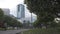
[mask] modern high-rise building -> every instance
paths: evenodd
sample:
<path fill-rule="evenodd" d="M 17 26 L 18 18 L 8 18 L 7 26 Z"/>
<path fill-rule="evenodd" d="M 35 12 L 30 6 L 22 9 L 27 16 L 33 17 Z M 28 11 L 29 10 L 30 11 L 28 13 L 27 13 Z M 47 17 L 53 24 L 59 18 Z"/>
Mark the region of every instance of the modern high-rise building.
<path fill-rule="evenodd" d="M 17 7 L 17 18 L 20 19 L 25 17 L 25 6 L 21 4 L 18 4 Z"/>
<path fill-rule="evenodd" d="M 2 9 L 4 13 L 4 15 L 10 15 L 10 9 L 6 8 L 2 8 Z"/>

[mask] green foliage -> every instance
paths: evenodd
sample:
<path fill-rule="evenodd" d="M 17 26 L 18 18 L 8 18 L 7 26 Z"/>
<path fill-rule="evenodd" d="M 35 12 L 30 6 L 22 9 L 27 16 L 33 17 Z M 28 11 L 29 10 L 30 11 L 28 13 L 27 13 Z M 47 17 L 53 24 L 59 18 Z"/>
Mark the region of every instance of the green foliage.
<path fill-rule="evenodd" d="M 2 9 L 0 7 L 0 27 L 3 27 L 4 21 L 3 23 L 4 19 L 4 13 Z"/>
<path fill-rule="evenodd" d="M 11 16 L 4 15 L 4 13 L 2 9 L 0 9 L 0 26 L 3 26 L 4 26 L 4 23 L 7 23 L 8 26 L 12 26 L 15 27 L 16 26 L 21 27 L 22 25 L 21 21 L 20 23 L 16 18 L 9 17 Z M 2 24 L 3 24 L 3 25 L 2 25 Z"/>
<path fill-rule="evenodd" d="M 52 13 L 53 13 L 53 14 L 57 12 L 58 9 L 59 11 L 59 0 L 25 0 L 25 4 L 27 4 L 28 8 L 30 11 L 31 12 L 38 14 L 45 12 Z M 56 10 L 55 11 L 55 9 L 56 9 Z"/>
<path fill-rule="evenodd" d="M 39 21 L 37 20 L 33 24 L 34 27 L 38 27 L 39 26 L 39 27 L 41 26 L 41 23 L 39 23 Z M 40 25 L 40 26 L 39 25 Z"/>
<path fill-rule="evenodd" d="M 26 0 L 24 1 L 27 6 L 27 7 L 30 11 L 32 14 L 32 12 L 36 14 L 37 16 L 37 20 L 38 18 L 37 22 L 38 20 L 37 24 L 44 23 L 45 25 L 49 23 L 50 22 L 54 23 L 53 22 L 55 17 L 56 18 L 59 11 L 60 11 L 59 7 L 60 9 L 60 0 Z"/>
<path fill-rule="evenodd" d="M 57 28 L 58 27 L 58 23 L 54 22 L 50 24 L 50 26 L 55 28 L 56 27 Z"/>
<path fill-rule="evenodd" d="M 0 21 L 3 21 L 4 15 L 4 13 L 2 9 L 0 7 Z"/>
<path fill-rule="evenodd" d="M 23 32 L 23 34 L 60 34 L 60 32 L 56 29 L 51 28 L 49 29 L 45 30 L 47 29 L 34 29 L 27 31 Z"/>
<path fill-rule="evenodd" d="M 9 16 L 6 16 L 5 14 L 4 18 L 4 22 L 8 24 L 7 25 L 15 27 L 18 26 L 18 27 L 22 26 L 21 22 L 17 21 L 18 20 Z"/>

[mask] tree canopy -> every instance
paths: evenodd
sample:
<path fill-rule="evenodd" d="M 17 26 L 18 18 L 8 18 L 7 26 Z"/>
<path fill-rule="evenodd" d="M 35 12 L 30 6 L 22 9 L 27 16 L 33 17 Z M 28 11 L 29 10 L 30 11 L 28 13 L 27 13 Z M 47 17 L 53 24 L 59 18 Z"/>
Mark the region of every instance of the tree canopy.
<path fill-rule="evenodd" d="M 54 18 L 56 18 L 58 13 L 60 12 L 60 0 L 26 0 L 24 1 L 27 6 L 27 7 L 30 11 L 32 14 L 32 12 L 36 14 L 37 16 L 37 18 L 39 22 L 38 23 L 42 22 L 43 24 L 43 21 L 46 25 L 49 21 L 50 22 L 54 21 Z"/>
<path fill-rule="evenodd" d="M 13 27 L 20 26 L 18 27 L 22 26 L 21 22 L 20 22 L 16 19 L 9 16 L 6 16 L 5 14 L 4 18 L 4 22 L 8 24 L 6 25 L 13 26 Z"/>
<path fill-rule="evenodd" d="M 16 18 L 9 17 L 11 16 L 4 15 L 4 13 L 2 9 L 0 7 L 0 27 L 4 27 L 4 24 L 7 23 L 7 26 L 17 27 L 15 26 L 21 27 L 22 25 L 21 21 L 20 23 Z"/>
<path fill-rule="evenodd" d="M 59 6 L 60 1 L 59 3 L 60 0 L 25 0 L 25 5 L 26 3 L 28 7 L 27 7 L 30 11 L 31 12 L 35 13 L 36 14 L 45 13 L 46 12 L 51 13 L 55 13 L 59 11 L 59 8 L 60 4 Z"/>
<path fill-rule="evenodd" d="M 3 21 L 4 15 L 3 11 L 0 7 L 0 21 Z"/>

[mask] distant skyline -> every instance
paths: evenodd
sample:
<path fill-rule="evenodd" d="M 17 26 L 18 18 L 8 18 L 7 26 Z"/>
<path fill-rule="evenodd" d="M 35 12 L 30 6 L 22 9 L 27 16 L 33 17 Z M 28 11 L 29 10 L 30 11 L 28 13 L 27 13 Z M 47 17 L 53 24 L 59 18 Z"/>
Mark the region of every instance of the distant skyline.
<path fill-rule="evenodd" d="M 30 14 L 28 9 L 27 9 L 25 4 L 24 4 L 24 0 L 0 0 L 0 8 L 9 8 L 11 12 L 9 13 L 12 14 L 15 16 L 16 16 L 16 10 L 17 12 L 16 7 L 18 4 L 23 4 L 25 5 L 25 16 L 27 17 L 31 17 L 31 14 Z M 34 14 L 33 16 L 35 16 Z"/>

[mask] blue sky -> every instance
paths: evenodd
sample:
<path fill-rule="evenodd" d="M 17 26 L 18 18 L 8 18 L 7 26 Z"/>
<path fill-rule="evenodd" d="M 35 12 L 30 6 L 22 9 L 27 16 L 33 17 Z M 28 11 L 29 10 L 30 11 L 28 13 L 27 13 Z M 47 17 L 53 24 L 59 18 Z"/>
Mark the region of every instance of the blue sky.
<path fill-rule="evenodd" d="M 0 0 L 0 8 L 9 8 L 11 12 L 9 13 L 12 14 L 15 16 L 16 16 L 16 6 L 19 4 L 24 4 L 24 0 Z M 28 12 L 30 11 L 26 8 L 26 4 L 25 7 L 25 13 L 26 17 L 30 17 L 32 15 Z M 34 13 L 33 16 L 35 16 Z"/>

